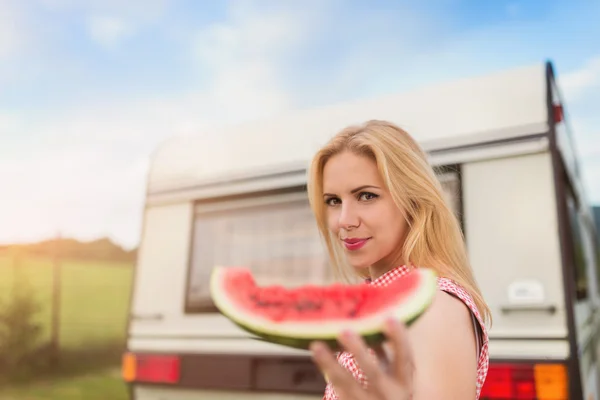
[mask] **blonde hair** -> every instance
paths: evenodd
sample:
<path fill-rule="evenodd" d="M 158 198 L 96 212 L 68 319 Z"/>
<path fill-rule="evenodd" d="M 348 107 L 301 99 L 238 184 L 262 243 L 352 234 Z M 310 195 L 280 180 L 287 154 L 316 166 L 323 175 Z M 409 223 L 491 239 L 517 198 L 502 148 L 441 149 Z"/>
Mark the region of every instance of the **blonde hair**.
<path fill-rule="evenodd" d="M 457 218 L 445 199 L 441 185 L 428 161 L 425 153 L 412 137 L 400 128 L 386 121 L 371 120 L 361 125 L 347 127 L 332 138 L 314 157 L 310 167 L 308 187 L 309 200 L 316 219 L 319 230 L 325 242 L 335 273 L 347 279 L 360 274 L 348 266 L 341 246 L 333 237 L 327 226 L 323 196 L 323 172 L 325 164 L 332 156 L 347 151 L 370 158 L 376 162 L 379 171 L 395 203 L 405 212 L 409 229 L 402 251 L 405 262 L 412 265 L 432 268 L 442 277 L 448 278 L 460 285 L 471 295 L 484 321 L 491 321 L 491 314 L 476 282 L 469 261 L 462 231 Z"/>

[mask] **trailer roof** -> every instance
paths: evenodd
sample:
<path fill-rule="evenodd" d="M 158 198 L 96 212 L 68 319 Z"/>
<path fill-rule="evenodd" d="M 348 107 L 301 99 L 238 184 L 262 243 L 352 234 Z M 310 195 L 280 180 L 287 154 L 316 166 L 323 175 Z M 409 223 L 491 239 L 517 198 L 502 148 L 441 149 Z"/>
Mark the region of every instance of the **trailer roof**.
<path fill-rule="evenodd" d="M 168 140 L 159 147 L 153 157 L 148 182 L 149 192 L 178 189 L 241 174 L 247 175 L 256 171 L 282 170 L 291 165 L 307 166 L 315 151 L 343 127 L 373 119 L 389 120 L 399 125 L 416 138 L 427 151 L 432 151 L 547 132 L 548 128 L 546 94 L 546 65 L 541 64 L 509 70 L 489 75 L 459 80 L 383 97 L 358 101 L 309 110 L 297 111 L 268 120 L 257 121 L 200 132 L 197 136 L 177 137 Z"/>

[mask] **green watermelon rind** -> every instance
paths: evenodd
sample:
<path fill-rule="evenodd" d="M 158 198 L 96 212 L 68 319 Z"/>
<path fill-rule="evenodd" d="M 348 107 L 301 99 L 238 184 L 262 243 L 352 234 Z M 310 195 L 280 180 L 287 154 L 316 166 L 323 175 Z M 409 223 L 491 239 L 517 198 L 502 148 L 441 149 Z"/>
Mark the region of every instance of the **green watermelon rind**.
<path fill-rule="evenodd" d="M 338 351 L 342 350 L 337 338 L 333 339 L 309 339 L 270 335 L 259 332 L 261 331 L 254 330 L 233 321 L 235 325 L 256 336 L 252 338 L 258 341 L 277 344 L 301 350 L 308 350 L 310 343 L 315 340 L 319 340 L 323 342 L 333 351 Z M 361 336 L 368 347 L 376 346 L 388 339 L 382 332 L 375 332 L 377 333 L 368 334 L 362 333 Z M 417 320 L 422 314 L 419 314 L 411 319 L 404 322 L 406 326 L 409 326 Z"/>
<path fill-rule="evenodd" d="M 430 306 L 435 296 L 437 289 L 437 275 L 432 269 L 424 268 L 418 268 L 411 272 L 419 274 L 420 278 L 419 283 L 412 294 L 396 305 L 379 313 L 367 318 L 359 318 L 329 323 L 320 320 L 315 324 L 300 322 L 289 324 L 274 323 L 254 315 L 243 316 L 244 313 L 236 313 L 236 307 L 228 303 L 226 295 L 220 289 L 220 284 L 222 272 L 226 272 L 227 268 L 215 267 L 211 276 L 210 289 L 213 302 L 220 312 L 237 326 L 249 333 L 256 336 L 254 340 L 271 343 L 302 350 L 308 349 L 311 342 L 318 340 L 324 342 L 333 350 L 340 350 L 337 339 L 342 329 L 349 328 L 361 336 L 368 346 L 375 346 L 387 339 L 383 333 L 385 318 L 391 316 L 408 326 L 415 322 Z"/>

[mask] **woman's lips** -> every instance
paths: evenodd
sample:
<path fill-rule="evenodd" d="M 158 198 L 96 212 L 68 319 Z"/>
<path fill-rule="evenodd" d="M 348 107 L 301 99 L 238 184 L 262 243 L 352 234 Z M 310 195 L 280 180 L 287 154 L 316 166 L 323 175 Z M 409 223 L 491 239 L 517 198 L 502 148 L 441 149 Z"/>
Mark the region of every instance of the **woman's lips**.
<path fill-rule="evenodd" d="M 363 247 L 367 242 L 370 238 L 346 238 L 348 239 L 343 239 L 344 244 L 347 249 L 353 251 L 357 250 Z"/>

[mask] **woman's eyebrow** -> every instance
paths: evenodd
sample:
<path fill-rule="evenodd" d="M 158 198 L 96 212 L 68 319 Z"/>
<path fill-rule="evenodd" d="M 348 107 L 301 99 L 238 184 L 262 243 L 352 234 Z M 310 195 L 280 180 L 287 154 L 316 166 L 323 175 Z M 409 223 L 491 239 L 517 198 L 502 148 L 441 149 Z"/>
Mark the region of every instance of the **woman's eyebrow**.
<path fill-rule="evenodd" d="M 371 185 L 363 185 L 351 190 L 350 194 L 351 193 L 354 194 L 362 190 L 371 188 L 372 189 L 381 189 L 377 186 Z M 323 193 L 323 197 L 332 197 L 336 196 L 335 194 L 327 193 Z"/>
<path fill-rule="evenodd" d="M 370 188 L 375 189 L 380 189 L 379 187 L 372 185 L 364 185 L 359 187 L 358 187 L 352 190 L 351 193 L 353 194 L 359 191 Z"/>

